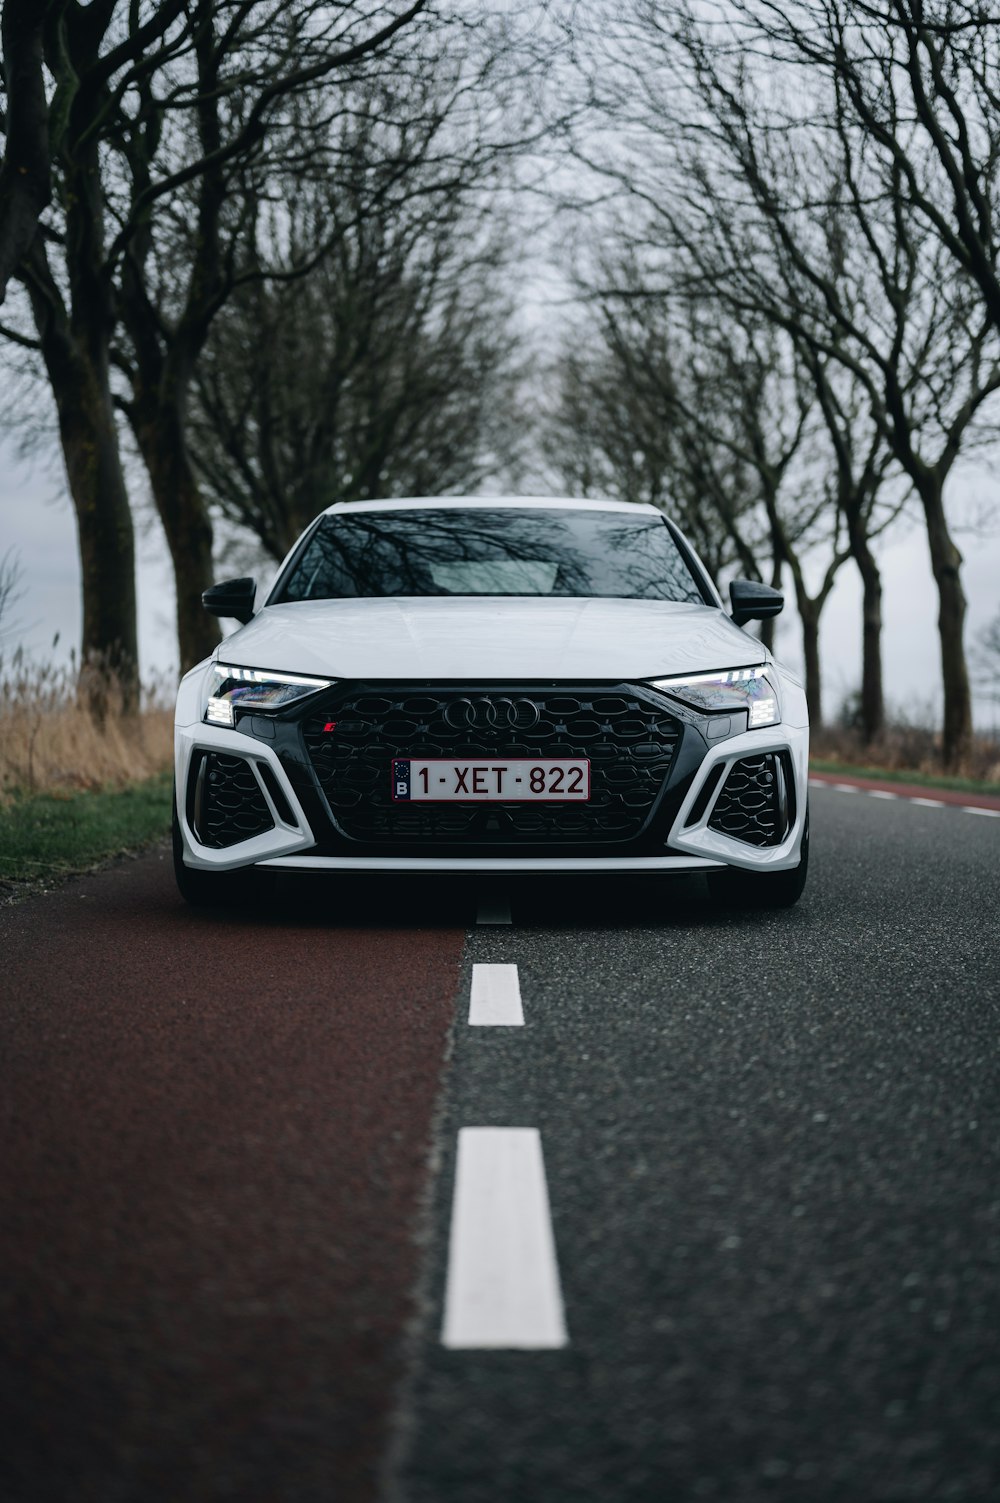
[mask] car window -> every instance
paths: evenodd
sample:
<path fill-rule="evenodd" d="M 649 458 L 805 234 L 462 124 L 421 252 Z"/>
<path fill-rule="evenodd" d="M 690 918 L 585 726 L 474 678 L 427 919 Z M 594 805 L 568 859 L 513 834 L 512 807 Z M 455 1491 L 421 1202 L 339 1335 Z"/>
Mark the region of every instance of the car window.
<path fill-rule="evenodd" d="M 611 597 L 704 603 L 704 597 L 663 520 L 645 513 L 499 508 L 400 509 L 396 511 L 341 513 L 324 517 L 275 597 L 285 601 L 331 598 L 414 596 L 502 596 Z"/>

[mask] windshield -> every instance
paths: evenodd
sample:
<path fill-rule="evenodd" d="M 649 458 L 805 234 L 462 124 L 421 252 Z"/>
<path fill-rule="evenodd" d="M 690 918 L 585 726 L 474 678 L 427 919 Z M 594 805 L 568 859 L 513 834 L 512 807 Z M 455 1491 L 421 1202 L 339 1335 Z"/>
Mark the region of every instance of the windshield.
<path fill-rule="evenodd" d="M 609 597 L 706 603 L 665 522 L 646 513 L 500 508 L 408 509 L 326 515 L 295 563 L 277 599 L 291 601 L 331 598 L 411 596 L 490 596 Z"/>

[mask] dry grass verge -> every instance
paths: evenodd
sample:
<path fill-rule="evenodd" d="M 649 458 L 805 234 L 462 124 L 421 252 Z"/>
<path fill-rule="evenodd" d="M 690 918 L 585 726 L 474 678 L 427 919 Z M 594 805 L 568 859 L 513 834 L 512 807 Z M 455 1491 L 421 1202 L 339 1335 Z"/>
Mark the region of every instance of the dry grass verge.
<path fill-rule="evenodd" d="M 866 744 L 862 736 L 853 730 L 834 726 L 814 730 L 809 740 L 812 759 L 855 768 L 878 769 L 900 774 L 915 773 L 928 778 L 943 779 L 941 734 L 921 726 L 902 723 L 889 726 L 878 740 Z M 971 748 L 959 766 L 948 770 L 948 777 L 970 784 L 1000 785 L 1000 743 L 990 737 L 975 737 Z"/>
<path fill-rule="evenodd" d="M 0 659 L 0 803 L 5 804 L 25 795 L 119 788 L 153 777 L 170 769 L 172 757 L 172 695 L 164 683 L 144 687 L 139 715 L 122 714 L 120 693 L 113 681 L 106 684 L 107 713 L 98 718 L 76 692 L 77 670 L 75 661 L 63 666 L 33 663 L 16 654 L 7 663 Z"/>

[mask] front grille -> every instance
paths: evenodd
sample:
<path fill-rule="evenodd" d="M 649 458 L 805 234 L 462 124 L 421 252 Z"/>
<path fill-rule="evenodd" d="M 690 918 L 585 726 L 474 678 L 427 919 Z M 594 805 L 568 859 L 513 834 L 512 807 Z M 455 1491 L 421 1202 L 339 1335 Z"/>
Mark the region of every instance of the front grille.
<path fill-rule="evenodd" d="M 192 767 L 191 780 L 193 824 L 200 843 L 215 848 L 228 847 L 274 828 L 266 801 L 252 769 L 245 758 L 207 751 L 196 766 Z"/>
<path fill-rule="evenodd" d="M 339 829 L 353 839 L 369 842 L 535 846 L 632 840 L 643 830 L 671 768 L 682 726 L 653 701 L 632 690 L 415 691 L 411 687 L 352 693 L 305 720 L 303 731 L 309 756 Z M 451 758 L 474 761 L 536 757 L 591 759 L 591 798 L 586 805 L 501 803 L 394 804 L 390 795 L 390 773 L 394 759 Z"/>
<path fill-rule="evenodd" d="M 789 808 L 788 774 L 780 754 L 766 753 L 756 757 L 742 759 L 734 764 L 725 782 L 709 821 L 709 827 L 729 836 L 758 847 L 778 845 L 784 839 L 790 823 Z"/>

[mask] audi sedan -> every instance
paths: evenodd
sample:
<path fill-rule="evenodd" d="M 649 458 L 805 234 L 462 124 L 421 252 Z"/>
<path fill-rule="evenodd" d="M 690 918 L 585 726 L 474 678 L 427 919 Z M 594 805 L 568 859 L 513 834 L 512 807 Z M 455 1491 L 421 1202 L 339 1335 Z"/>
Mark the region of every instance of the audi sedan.
<path fill-rule="evenodd" d="M 235 901 L 276 873 L 704 873 L 716 900 L 742 905 L 787 906 L 803 889 L 808 864 L 807 713 L 802 685 L 742 626 L 780 611 L 782 595 L 758 582 L 735 580 L 728 612 L 708 572 L 678 527 L 649 505 L 560 499 L 454 498 L 335 504 L 313 522 L 281 567 L 261 607 L 253 579 L 228 580 L 205 593 L 207 610 L 243 624 L 181 682 L 176 715 L 174 850 L 178 887 L 193 904 Z"/>

